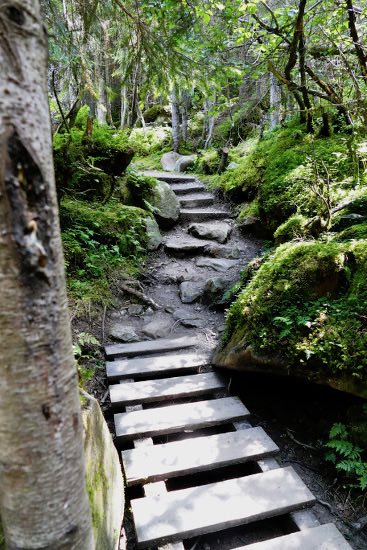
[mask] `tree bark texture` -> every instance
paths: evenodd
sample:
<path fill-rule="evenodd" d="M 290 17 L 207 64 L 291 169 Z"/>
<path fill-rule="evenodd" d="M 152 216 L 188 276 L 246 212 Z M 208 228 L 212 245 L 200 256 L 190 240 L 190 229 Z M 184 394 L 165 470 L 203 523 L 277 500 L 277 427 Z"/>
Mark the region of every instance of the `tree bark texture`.
<path fill-rule="evenodd" d="M 171 96 L 172 114 L 172 133 L 173 149 L 175 152 L 179 152 L 180 142 L 180 117 L 179 106 L 178 91 L 176 85 L 173 85 Z"/>
<path fill-rule="evenodd" d="M 90 550 L 94 547 L 88 499 L 85 486 L 81 415 L 76 371 L 72 354 L 71 335 L 68 313 L 52 159 L 50 122 L 47 95 L 47 41 L 40 14 L 38 0 L 0 0 L 0 287 L 0 513 L 8 549 L 77 550 Z"/>

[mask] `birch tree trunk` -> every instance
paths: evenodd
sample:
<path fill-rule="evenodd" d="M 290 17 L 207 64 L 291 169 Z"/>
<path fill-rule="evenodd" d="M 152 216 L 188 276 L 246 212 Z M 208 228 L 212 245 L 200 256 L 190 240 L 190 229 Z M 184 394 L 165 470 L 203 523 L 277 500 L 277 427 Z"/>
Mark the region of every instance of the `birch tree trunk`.
<path fill-rule="evenodd" d="M 179 106 L 178 91 L 176 85 L 173 85 L 172 90 L 171 96 L 172 114 L 172 134 L 173 148 L 174 152 L 179 152 L 180 142 L 180 117 Z"/>
<path fill-rule="evenodd" d="M 47 42 L 37 0 L 0 0 L 0 18 L 2 33 L 0 37 L 0 342 L 0 514 L 8 549 L 77 550 L 92 550 L 94 546 L 90 513 L 85 483 L 82 443 L 82 426 L 76 373 L 72 352 L 70 326 L 68 314 L 52 160 L 50 123 L 47 95 Z"/>
<path fill-rule="evenodd" d="M 277 127 L 280 123 L 281 94 L 280 88 L 277 80 L 271 72 L 269 76 L 270 84 L 270 131 Z"/>

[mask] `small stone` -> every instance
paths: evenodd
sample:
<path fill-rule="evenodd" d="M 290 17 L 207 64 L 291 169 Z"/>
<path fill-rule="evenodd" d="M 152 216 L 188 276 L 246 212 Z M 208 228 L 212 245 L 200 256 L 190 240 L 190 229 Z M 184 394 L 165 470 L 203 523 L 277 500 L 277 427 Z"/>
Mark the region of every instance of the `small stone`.
<path fill-rule="evenodd" d="M 135 342 L 141 340 L 136 333 L 135 327 L 131 326 L 127 326 L 120 323 L 115 323 L 111 328 L 109 334 L 110 338 L 126 343 Z"/>
<path fill-rule="evenodd" d="M 161 319 L 155 319 L 143 327 L 142 332 L 144 334 L 150 338 L 154 339 L 168 337 L 172 324 L 171 320 Z"/>
<path fill-rule="evenodd" d="M 222 259 L 218 258 L 199 258 L 196 262 L 197 267 L 208 267 L 217 271 L 224 272 L 238 265 L 238 261 Z"/>
<path fill-rule="evenodd" d="M 152 308 L 148 307 L 145 312 L 145 316 L 149 316 L 153 315 L 154 312 Z"/>
<path fill-rule="evenodd" d="M 207 247 L 206 251 L 210 256 L 218 258 L 234 259 L 238 259 L 240 258 L 243 251 L 236 247 L 222 247 L 213 245 L 209 245 L 211 246 Z"/>
<path fill-rule="evenodd" d="M 150 252 L 158 249 L 162 242 L 162 237 L 159 228 L 158 224 L 155 219 L 148 216 L 145 220 L 146 229 L 148 240 L 147 244 L 147 248 Z"/>
<path fill-rule="evenodd" d="M 188 232 L 198 238 L 213 240 L 217 241 L 222 244 L 227 241 L 232 231 L 232 227 L 228 223 L 222 222 L 214 222 L 212 223 L 194 223 L 189 226 Z"/>
<path fill-rule="evenodd" d="M 128 314 L 132 316 L 138 316 L 142 315 L 144 311 L 144 307 L 141 305 L 137 304 L 133 304 L 129 306 L 128 310 Z"/>
<path fill-rule="evenodd" d="M 228 170 L 232 170 L 237 169 L 240 165 L 237 163 L 233 161 L 229 163 L 226 169 Z"/>
<path fill-rule="evenodd" d="M 186 282 L 181 283 L 179 290 L 180 298 L 183 303 L 192 303 L 196 301 L 202 294 L 203 290 L 203 284 L 199 283 L 193 283 L 189 281 L 184 281 Z"/>
<path fill-rule="evenodd" d="M 165 307 L 165 311 L 168 313 L 172 314 L 175 310 L 174 307 L 170 306 L 166 306 L 168 307 Z"/>

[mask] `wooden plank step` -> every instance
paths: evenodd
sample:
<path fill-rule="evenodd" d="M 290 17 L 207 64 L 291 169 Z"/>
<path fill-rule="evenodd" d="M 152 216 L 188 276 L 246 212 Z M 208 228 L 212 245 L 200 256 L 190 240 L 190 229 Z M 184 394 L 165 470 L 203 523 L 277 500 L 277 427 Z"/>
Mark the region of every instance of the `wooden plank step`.
<path fill-rule="evenodd" d="M 109 387 L 111 402 L 114 406 L 121 405 L 130 405 L 140 403 L 146 403 L 194 396 L 198 396 L 225 389 L 226 385 L 225 381 L 216 373 L 207 373 L 195 375 L 176 377 L 165 379 L 154 380 L 125 384 L 117 384 Z"/>
<path fill-rule="evenodd" d="M 267 472 L 167 493 L 158 497 L 148 497 L 131 501 L 139 548 L 153 547 L 161 543 L 181 540 L 202 534 L 213 532 L 283 514 L 313 504 L 315 499 L 310 491 L 291 467 Z"/>
<path fill-rule="evenodd" d="M 232 432 L 180 441 L 144 448 L 122 451 L 122 458 L 128 487 L 141 483 L 162 480 L 177 476 L 184 475 L 246 462 L 275 454 L 280 450 L 261 427 L 257 427 L 236 432 Z"/>
<path fill-rule="evenodd" d="M 351 550 L 352 548 L 338 530 L 334 524 L 326 524 L 314 528 L 305 530 L 262 542 L 240 547 L 233 550 Z"/>
<path fill-rule="evenodd" d="M 105 353 L 108 358 L 111 358 L 117 356 L 130 356 L 154 354 L 156 353 L 181 349 L 197 345 L 198 342 L 196 338 L 183 336 L 172 339 L 161 338 L 163 339 L 141 341 L 127 344 L 118 344 L 105 346 Z"/>
<path fill-rule="evenodd" d="M 231 213 L 219 210 L 214 209 L 198 208 L 192 209 L 181 209 L 180 218 L 182 220 L 192 221 L 199 222 L 211 219 L 225 219 L 231 217 Z"/>
<path fill-rule="evenodd" d="M 132 439 L 140 437 L 152 437 L 158 435 L 178 432 L 184 430 L 192 430 L 236 421 L 249 416 L 249 412 L 237 396 L 219 399 L 211 400 L 169 406 L 133 412 L 119 413 L 114 415 L 116 436 L 122 440 Z"/>
<path fill-rule="evenodd" d="M 172 190 L 178 195 L 180 196 L 197 192 L 205 192 L 206 188 L 200 183 L 199 182 L 195 182 L 191 183 L 189 182 L 187 183 L 177 183 L 171 185 Z"/>
<path fill-rule="evenodd" d="M 128 378 L 136 379 L 145 377 L 172 373 L 187 372 L 191 372 L 196 370 L 200 367 L 210 364 L 210 355 L 207 353 L 188 353 L 184 354 L 168 354 L 138 358 L 122 359 L 109 362 L 106 362 L 106 370 L 109 381 L 116 381 Z"/>

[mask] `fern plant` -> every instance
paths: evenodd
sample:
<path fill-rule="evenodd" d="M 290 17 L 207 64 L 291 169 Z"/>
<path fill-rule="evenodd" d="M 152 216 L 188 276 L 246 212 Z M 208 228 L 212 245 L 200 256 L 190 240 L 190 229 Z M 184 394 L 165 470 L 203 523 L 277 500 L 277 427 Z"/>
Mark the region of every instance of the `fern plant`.
<path fill-rule="evenodd" d="M 366 490 L 367 486 L 367 463 L 363 458 L 363 450 L 352 442 L 347 427 L 341 423 L 335 423 L 330 430 L 329 440 L 326 446 L 329 450 L 325 456 L 326 460 L 333 463 L 337 471 L 346 473 L 347 477 L 358 481 L 350 485 Z"/>

